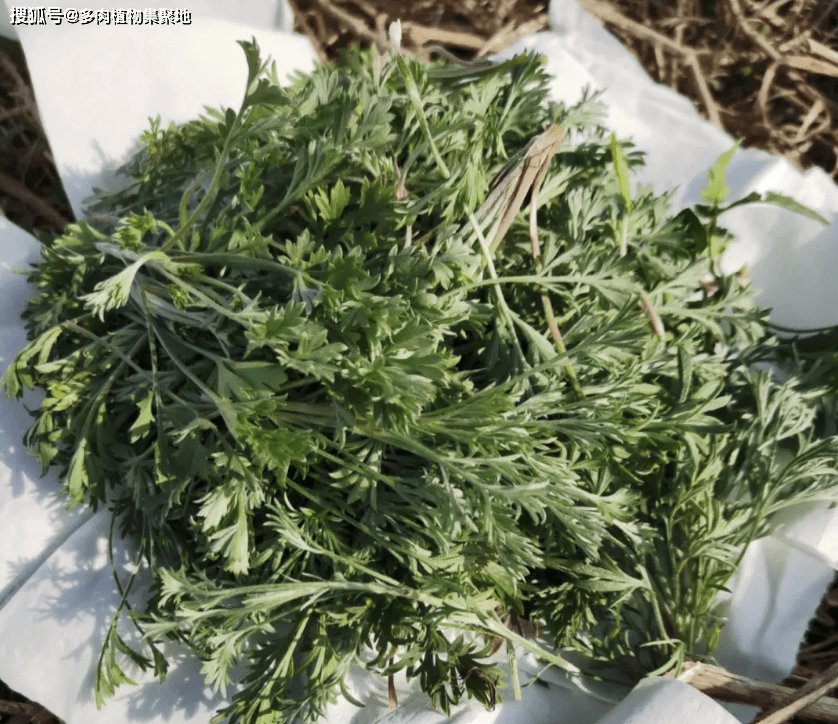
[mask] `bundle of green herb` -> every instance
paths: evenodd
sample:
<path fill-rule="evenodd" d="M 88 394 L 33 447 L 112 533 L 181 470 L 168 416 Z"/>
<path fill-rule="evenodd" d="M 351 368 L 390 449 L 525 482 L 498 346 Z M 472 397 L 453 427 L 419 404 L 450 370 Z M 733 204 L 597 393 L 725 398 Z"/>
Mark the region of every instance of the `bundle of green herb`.
<path fill-rule="evenodd" d="M 593 97 L 571 108 L 549 102 L 539 57 L 524 54 L 500 65 L 460 68 L 354 51 L 283 88 L 261 63 L 254 43 L 242 43 L 250 71 L 242 108 L 144 134 L 145 147 L 128 165 L 129 187 L 97 199 L 92 219 L 48 240 L 30 279 L 38 290 L 25 315 L 30 341 L 4 375 L 8 396 L 38 385 L 46 393 L 25 440 L 45 468 L 59 466 L 72 503 L 109 504 L 122 535 L 135 540 L 156 584 L 144 612 L 121 605 L 145 634 L 150 659 L 129 647 L 112 623 L 100 658 L 97 696 L 102 700 L 127 678 L 123 657 L 166 675 L 160 641 L 180 639 L 200 657 L 208 681 L 224 689 L 236 664 L 248 668 L 221 717 L 245 724 L 318 720 L 355 662 L 387 677 L 404 670 L 446 712 L 465 695 L 491 706 L 503 677 L 491 656 L 503 644 L 571 669 L 560 654 L 580 650 L 594 667 L 617 664 L 631 677 L 712 650 L 723 619 L 715 601 L 749 541 L 769 530 L 771 514 L 791 503 L 825 498 L 835 489 L 837 441 L 820 436 L 816 390 L 803 391 L 750 364 L 775 343 L 746 283 L 715 268 L 727 235 L 716 223 L 724 196 L 724 157 L 711 172 L 706 204 L 670 217 L 667 196 L 629 192 L 628 173 L 642 157 L 606 133 Z"/>

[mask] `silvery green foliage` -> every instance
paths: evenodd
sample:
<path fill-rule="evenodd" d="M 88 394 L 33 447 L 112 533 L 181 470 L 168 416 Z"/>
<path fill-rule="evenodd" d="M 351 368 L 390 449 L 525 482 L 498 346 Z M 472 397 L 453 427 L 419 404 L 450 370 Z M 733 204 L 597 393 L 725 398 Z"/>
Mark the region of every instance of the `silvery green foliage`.
<path fill-rule="evenodd" d="M 36 385 L 46 393 L 25 440 L 45 468 L 58 465 L 73 504 L 110 505 L 121 534 L 135 540 L 157 583 L 144 611 L 122 608 L 146 634 L 147 656 L 129 647 L 112 624 L 101 655 L 96 695 L 102 700 L 126 679 L 125 658 L 165 675 L 167 663 L 156 644 L 172 636 L 199 655 L 208 681 L 224 689 L 237 663 L 248 668 L 221 717 L 243 724 L 318 720 L 354 663 L 385 676 L 404 670 L 446 712 L 466 695 L 492 706 L 506 682 L 488 655 L 504 644 L 560 667 L 567 649 L 587 653 L 591 667 L 617 664 L 631 679 L 713 647 L 723 620 L 714 603 L 750 540 L 767 532 L 771 515 L 789 504 L 822 498 L 835 488 L 836 440 L 818 437 L 817 389 L 802 390 L 750 365 L 776 348 L 765 311 L 753 306 L 747 282 L 715 272 L 725 233 L 716 223 L 724 194 L 707 196 L 711 204 L 670 216 L 667 197 L 629 188 L 628 173 L 643 160 L 627 143 L 610 140 L 593 97 L 571 107 L 549 103 L 539 57 L 525 54 L 496 67 L 432 66 L 355 51 L 284 88 L 261 66 L 256 45 L 242 42 L 250 69 L 243 107 L 144 134 L 145 148 L 124 168 L 131 184 L 95 201 L 92 218 L 47 241 L 30 278 L 37 291 L 25 315 L 30 342 L 4 375 L 10 397 Z M 478 212 L 486 197 L 518 169 L 534 137 L 556 123 L 566 135 L 537 195 L 539 258 L 534 260 L 527 212 L 519 213 L 491 259 L 480 239 L 496 219 Z M 723 164 L 710 182 L 723 187 Z"/>

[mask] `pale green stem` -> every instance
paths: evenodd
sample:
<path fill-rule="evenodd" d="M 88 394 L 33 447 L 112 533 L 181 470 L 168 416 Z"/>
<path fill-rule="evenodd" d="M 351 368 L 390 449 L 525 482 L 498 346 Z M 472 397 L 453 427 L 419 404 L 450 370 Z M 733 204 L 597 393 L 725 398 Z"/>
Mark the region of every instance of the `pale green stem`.
<path fill-rule="evenodd" d="M 514 324 L 513 317 L 501 290 L 500 285 L 495 285 L 494 288 L 500 311 L 512 337 L 513 344 L 516 352 L 524 368 L 527 368 L 526 358 L 518 340 Z M 488 270 L 492 279 L 497 280 L 497 275 L 489 249 L 487 242 L 473 213 L 469 213 L 469 217 L 470 221 L 478 237 L 481 249 L 484 255 Z"/>
<path fill-rule="evenodd" d="M 541 295 L 542 304 L 546 314 L 549 328 L 553 339 L 560 354 L 566 354 L 566 350 L 561 333 L 557 324 L 550 300 L 548 295 L 545 293 Z M 564 370 L 567 375 L 574 392 L 579 400 L 585 397 L 577 377 L 571 365 L 564 365 Z"/>
<path fill-rule="evenodd" d="M 185 221 L 181 220 L 180 229 L 165 243 L 159 249 L 164 252 L 176 245 L 181 250 L 186 251 L 183 242 L 188 232 L 213 199 L 224 172 L 234 132 L 238 130 L 244 110 L 244 104 L 236 117 L 226 136 L 225 142 L 218 159 L 215 171 L 208 188 L 204 196 L 196 209 Z M 181 204 L 181 210 L 185 211 L 186 194 L 191 190 L 187 189 Z"/>
<path fill-rule="evenodd" d="M 409 97 L 415 110 L 423 132 L 429 143 L 432 154 L 439 169 L 445 179 L 450 178 L 450 172 L 439 152 L 433 139 L 423 108 L 418 89 L 413 79 L 407 64 L 403 57 L 399 54 L 395 54 L 395 59 L 399 70 L 405 82 Z"/>

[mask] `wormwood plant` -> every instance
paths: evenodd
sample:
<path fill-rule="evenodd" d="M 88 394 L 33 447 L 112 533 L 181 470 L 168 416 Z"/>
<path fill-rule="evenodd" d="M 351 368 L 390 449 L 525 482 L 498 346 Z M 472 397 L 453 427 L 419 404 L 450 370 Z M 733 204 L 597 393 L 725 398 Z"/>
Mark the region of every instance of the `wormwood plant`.
<path fill-rule="evenodd" d="M 256 44 L 242 43 L 250 70 L 243 104 L 176 127 L 152 123 L 141 150 L 124 169 L 131 183 L 118 193 L 99 194 L 89 219 L 46 241 L 29 279 L 38 291 L 24 314 L 30 340 L 3 377 L 9 397 L 36 386 L 45 393 L 25 440 L 46 470 L 58 466 L 72 504 L 109 505 L 120 534 L 134 541 L 155 582 L 144 610 L 133 610 L 125 599 L 132 581 L 118 581 L 125 613 L 145 634 L 146 653 L 130 648 L 113 622 L 105 637 L 96 684 L 100 702 L 127 678 L 125 659 L 167 673 L 159 642 L 178 638 L 201 659 L 207 681 L 225 691 L 235 665 L 246 667 L 220 717 L 241 724 L 319 720 L 355 663 L 387 678 L 403 670 L 446 712 L 466 695 L 492 706 L 504 681 L 493 653 L 532 651 L 546 664 L 573 669 L 562 656 L 569 650 L 585 653 L 590 669 L 617 664 L 630 679 L 712 650 L 724 619 L 715 602 L 749 541 L 769 531 L 771 515 L 785 506 L 834 494 L 838 444 L 819 430 L 816 386 L 781 382 L 754 364 L 777 344 L 744 279 L 720 274 L 716 263 L 728 236 L 716 221 L 725 208 L 724 156 L 710 173 L 705 204 L 670 216 L 669 196 L 630 190 L 629 175 L 642 156 L 602 128 L 600 104 L 587 95 L 574 107 L 549 102 L 540 57 L 524 54 L 497 66 L 430 65 L 356 50 L 283 88 L 260 61 Z M 766 198 L 804 211 L 778 195 Z"/>

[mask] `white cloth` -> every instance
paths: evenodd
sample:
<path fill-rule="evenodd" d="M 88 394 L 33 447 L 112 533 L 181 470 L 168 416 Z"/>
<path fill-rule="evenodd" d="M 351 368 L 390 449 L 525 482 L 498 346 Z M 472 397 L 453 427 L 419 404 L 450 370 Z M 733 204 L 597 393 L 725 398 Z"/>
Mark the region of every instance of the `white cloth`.
<path fill-rule="evenodd" d="M 54 475 L 39 478 L 38 464 L 23 448 L 20 438 L 30 419 L 20 403 L 0 399 L 0 678 L 61 716 L 69 724 L 206 723 L 223 700 L 205 689 L 195 658 L 181 651 L 166 683 L 126 687 L 99 712 L 92 700 L 92 672 L 104 632 L 117 601 L 105 553 L 108 514 L 66 510 Z M 205 105 L 238 107 L 245 77 L 244 55 L 234 41 L 255 36 L 262 49 L 277 61 L 280 76 L 293 69 L 309 70 L 316 58 L 306 39 L 290 34 L 291 15 L 282 2 L 195 0 L 179 5 L 194 12 L 191 26 L 141 28 L 82 26 L 10 27 L 8 8 L 0 1 L 0 32 L 18 35 L 24 47 L 42 117 L 64 186 L 77 215 L 94 186 L 109 188 L 115 168 L 126 159 L 151 116 L 161 115 L 163 123 L 194 118 Z M 585 84 L 606 88 L 609 122 L 619 136 L 631 136 L 647 155 L 647 166 L 639 180 L 652 183 L 658 192 L 680 184 L 676 205 L 697 203 L 707 169 L 734 140 L 699 117 L 689 101 L 650 80 L 630 54 L 571 0 L 554 0 L 549 11 L 553 30 L 521 39 L 503 57 L 530 47 L 546 55 L 555 98 L 574 102 Z M 730 603 L 732 619 L 720 647 L 726 664 L 743 674 L 757 669 L 768 678 L 780 679 L 793 665 L 794 647 L 832 575 L 838 549 L 838 527 L 832 513 L 820 509 L 792 515 L 781 535 L 752 545 L 735 579 Z M 611 710 L 604 722 L 625 721 L 646 724 L 677 718 L 683 724 L 726 720 L 718 705 L 679 682 L 648 681 L 615 709 L 613 690 L 597 697 L 549 676 L 550 687 L 527 686 L 520 702 L 509 701 L 490 713 L 471 703 L 447 718 L 430 710 L 418 689 L 399 686 L 400 708 L 388 710 L 385 683 L 355 671 L 351 688 L 368 706 L 362 711 L 343 701 L 330 709 L 326 721 L 349 724 L 590 724 Z M 806 327 L 838 322 L 838 224 L 825 228 L 788 212 L 765 206 L 740 209 L 722 221 L 740 236 L 724 260 L 729 269 L 747 263 L 764 303 L 774 308 L 774 321 Z M 758 151 L 740 151 L 730 165 L 727 178 L 732 200 L 753 190 L 786 192 L 833 221 L 838 207 L 838 190 L 819 169 L 800 175 L 783 160 Z M 0 218 L 0 367 L 4 369 L 26 339 L 18 316 L 30 292 L 23 278 L 10 272 L 37 258 L 38 241 Z M 126 565 L 129 554 L 117 544 L 117 561 Z M 110 7 L 135 8 L 127 2 L 111 2 Z M 522 678 L 535 673 L 522 661 Z"/>

